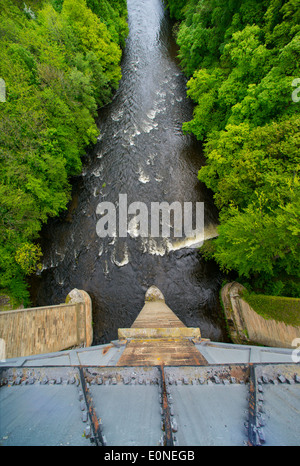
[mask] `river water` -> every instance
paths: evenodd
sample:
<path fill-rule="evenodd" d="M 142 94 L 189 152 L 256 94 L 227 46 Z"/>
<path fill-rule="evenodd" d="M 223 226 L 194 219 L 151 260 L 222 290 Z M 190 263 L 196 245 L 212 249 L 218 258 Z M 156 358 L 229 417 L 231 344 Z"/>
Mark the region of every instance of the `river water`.
<path fill-rule="evenodd" d="M 177 50 L 172 34 L 172 23 L 161 0 L 128 0 L 129 27 L 130 31 L 122 61 L 122 80 L 112 103 L 100 111 L 98 121 L 100 135 L 97 143 L 86 159 L 81 176 L 74 180 L 72 201 L 67 212 L 59 218 L 49 221 L 42 232 L 41 241 L 44 254 L 42 272 L 31 281 L 31 295 L 34 306 L 63 303 L 69 291 L 74 288 L 83 289 L 89 293 L 93 302 L 94 344 L 104 343 L 117 338 L 117 329 L 131 326 L 143 305 L 145 292 L 151 284 L 158 286 L 163 293 L 169 306 L 187 326 L 199 326 L 203 337 L 222 342 L 226 339 L 219 301 L 219 291 L 223 276 L 214 262 L 205 262 L 199 255 L 196 249 L 190 248 L 188 240 L 156 239 L 136 237 L 137 230 L 131 224 L 127 238 L 100 238 L 95 231 L 99 217 L 96 213 L 99 202 L 108 201 L 118 207 L 119 194 L 127 194 L 129 204 L 140 200 L 148 206 L 153 202 L 205 202 L 205 237 L 214 236 L 218 215 L 212 200 L 212 195 L 197 179 L 197 173 L 204 161 L 200 145 L 192 136 L 182 134 L 182 123 L 192 118 L 193 105 L 186 97 L 186 80 L 179 67 L 176 57 Z"/>

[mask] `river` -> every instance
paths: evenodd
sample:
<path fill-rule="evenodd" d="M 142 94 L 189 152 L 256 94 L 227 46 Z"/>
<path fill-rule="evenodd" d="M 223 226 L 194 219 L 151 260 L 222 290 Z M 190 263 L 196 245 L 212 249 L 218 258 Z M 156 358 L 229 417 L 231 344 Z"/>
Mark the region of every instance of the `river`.
<path fill-rule="evenodd" d="M 192 118 L 193 105 L 186 97 L 186 79 L 180 70 L 176 57 L 177 49 L 172 34 L 172 23 L 161 0 L 128 0 L 128 10 L 129 34 L 122 61 L 122 80 L 112 102 L 100 111 L 97 123 L 100 134 L 97 143 L 85 159 L 82 174 L 74 180 L 72 201 L 67 212 L 47 223 L 42 232 L 43 265 L 41 273 L 31 280 L 31 298 L 35 306 L 63 303 L 71 288 L 83 289 L 89 293 L 93 302 L 94 344 L 101 344 L 117 338 L 117 328 L 130 327 L 143 305 L 145 293 L 149 286 L 156 285 L 162 291 L 169 306 L 187 326 L 199 326 L 203 337 L 216 341 L 225 341 L 226 337 L 219 299 L 219 292 L 223 277 L 214 261 L 205 262 L 199 255 L 197 249 L 189 248 L 189 242 L 160 238 L 156 239 L 135 237 L 133 231 L 125 238 L 100 238 L 95 231 L 99 217 L 96 213 L 99 202 L 108 201 L 118 206 L 119 194 L 127 194 L 128 204 L 139 201 L 149 205 L 153 202 L 205 202 L 205 234 L 207 238 L 214 235 L 218 216 L 211 194 L 197 179 L 197 173 L 204 161 L 201 146 L 192 136 L 182 134 L 182 123 Z"/>

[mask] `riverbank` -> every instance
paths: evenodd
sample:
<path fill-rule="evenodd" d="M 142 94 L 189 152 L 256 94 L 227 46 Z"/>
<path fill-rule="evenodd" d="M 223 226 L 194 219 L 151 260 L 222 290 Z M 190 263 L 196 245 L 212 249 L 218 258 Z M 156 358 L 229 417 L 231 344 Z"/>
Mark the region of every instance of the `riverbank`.
<path fill-rule="evenodd" d="M 221 298 L 227 323 L 227 327 L 230 337 L 234 343 L 241 344 L 253 344 L 276 347 L 293 348 L 293 342 L 296 338 L 300 338 L 300 327 L 298 323 L 297 310 L 300 305 L 300 299 L 273 297 L 263 296 L 266 305 L 263 308 L 257 305 L 260 301 L 253 296 L 248 294 L 246 288 L 236 282 L 225 284 L 221 291 Z M 276 313 L 276 306 L 285 307 L 285 312 Z M 292 318 L 291 301 L 295 312 L 295 319 Z M 255 306 L 255 311 L 250 305 L 247 301 L 251 301 L 252 305 Z M 271 307 L 266 304 L 268 300 Z M 259 314 L 263 311 L 263 315 Z"/>

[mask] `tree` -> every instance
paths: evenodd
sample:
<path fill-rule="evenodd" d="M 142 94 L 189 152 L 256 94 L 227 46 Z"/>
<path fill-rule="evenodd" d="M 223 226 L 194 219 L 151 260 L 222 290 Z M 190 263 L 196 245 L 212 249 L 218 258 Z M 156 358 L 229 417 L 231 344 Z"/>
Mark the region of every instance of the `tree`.
<path fill-rule="evenodd" d="M 214 257 L 224 270 L 234 270 L 262 292 L 285 293 L 292 296 L 299 295 L 299 161 L 299 104 L 292 99 L 293 81 L 300 76 L 300 17 L 298 0 L 264 0 L 256 2 L 251 0 L 234 0 L 227 2 L 212 0 L 188 0 L 183 10 L 177 39 L 181 64 L 189 79 L 187 94 L 195 103 L 193 120 L 183 123 L 183 130 L 193 134 L 203 142 L 206 161 L 197 177 L 213 191 L 216 204 L 220 211 L 219 238 L 204 246 L 203 252 L 206 257 Z M 175 3 L 169 0 L 170 8 Z"/>
<path fill-rule="evenodd" d="M 6 101 L 0 104 L 0 282 L 0 288 L 17 300 L 28 304 L 28 292 L 24 281 L 27 274 L 33 272 L 40 255 L 39 247 L 36 242 L 42 225 L 51 216 L 56 216 L 66 207 L 70 197 L 69 177 L 81 173 L 81 158 L 88 144 L 95 142 L 99 132 L 95 122 L 98 107 L 109 102 L 121 78 L 120 58 L 122 53 L 119 44 L 124 41 L 127 29 L 125 25 L 127 16 L 125 0 L 116 0 L 113 7 L 108 6 L 106 13 L 106 25 L 87 5 L 85 0 L 27 0 L 26 7 L 17 0 L 1 0 L 0 19 L 0 75 L 6 82 Z M 118 24 L 114 30 L 114 19 L 118 19 Z"/>
<path fill-rule="evenodd" d="M 42 256 L 42 252 L 40 246 L 28 243 L 24 243 L 16 252 L 15 259 L 22 269 L 27 275 L 32 273 L 36 271 L 36 268 L 42 266 L 38 262 Z"/>

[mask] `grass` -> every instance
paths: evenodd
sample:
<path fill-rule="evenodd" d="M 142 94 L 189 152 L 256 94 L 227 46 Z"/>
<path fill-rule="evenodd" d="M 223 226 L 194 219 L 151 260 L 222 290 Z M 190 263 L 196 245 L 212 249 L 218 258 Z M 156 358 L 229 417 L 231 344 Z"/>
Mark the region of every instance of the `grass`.
<path fill-rule="evenodd" d="M 8 311 L 13 310 L 20 309 L 24 308 L 24 306 L 18 303 L 18 302 L 8 295 L 1 293 L 0 294 L 0 312 L 4 311 Z"/>
<path fill-rule="evenodd" d="M 10 298 L 6 295 L 0 294 L 0 312 L 10 310 L 12 310 L 12 306 L 10 300 Z"/>
<path fill-rule="evenodd" d="M 288 325 L 300 326 L 300 299 L 294 298 L 274 296 L 259 295 L 251 293 L 247 291 L 243 293 L 242 298 L 260 315 L 266 319 L 272 319 L 283 322 Z"/>

